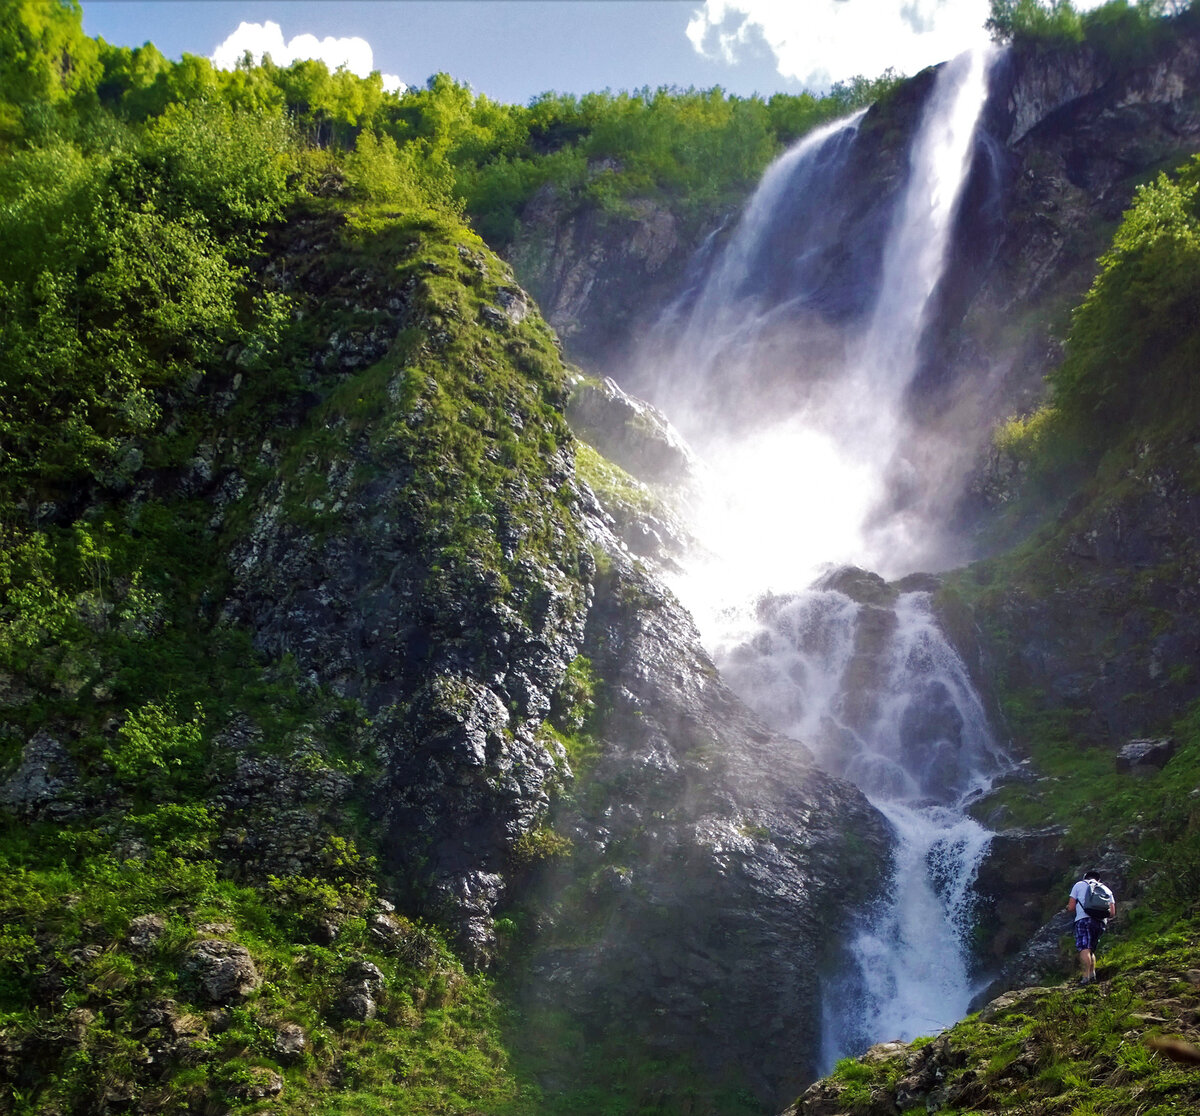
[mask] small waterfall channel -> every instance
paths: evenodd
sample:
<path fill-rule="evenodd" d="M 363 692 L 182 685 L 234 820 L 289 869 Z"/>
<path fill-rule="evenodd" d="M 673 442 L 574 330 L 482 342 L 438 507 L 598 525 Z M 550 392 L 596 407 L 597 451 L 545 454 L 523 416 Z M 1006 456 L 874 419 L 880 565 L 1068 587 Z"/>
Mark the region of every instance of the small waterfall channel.
<path fill-rule="evenodd" d="M 974 991 L 966 947 L 972 924 L 971 885 L 991 835 L 963 812 L 1004 763 L 966 669 L 933 618 L 929 579 L 916 575 L 894 585 L 851 564 L 870 565 L 896 577 L 926 560 L 917 536 L 932 529 L 886 513 L 886 495 L 910 466 L 907 451 L 915 432 L 904 411 L 904 394 L 914 374 L 931 299 L 943 272 L 957 204 L 972 163 L 977 119 L 985 102 L 990 56 L 977 51 L 941 67 L 909 151 L 907 182 L 870 234 L 847 240 L 848 216 L 839 207 L 862 115 L 807 137 L 770 168 L 722 248 L 709 254 L 706 269 L 665 316 L 646 348 L 641 378 L 711 468 L 709 488 L 693 524 L 705 551 L 675 586 L 696 616 L 725 678 L 772 727 L 807 743 L 825 768 L 855 782 L 890 822 L 895 836 L 893 877 L 884 892 L 857 912 L 848 962 L 826 989 L 825 1065 L 878 1041 L 935 1032 L 962 1017 Z"/>

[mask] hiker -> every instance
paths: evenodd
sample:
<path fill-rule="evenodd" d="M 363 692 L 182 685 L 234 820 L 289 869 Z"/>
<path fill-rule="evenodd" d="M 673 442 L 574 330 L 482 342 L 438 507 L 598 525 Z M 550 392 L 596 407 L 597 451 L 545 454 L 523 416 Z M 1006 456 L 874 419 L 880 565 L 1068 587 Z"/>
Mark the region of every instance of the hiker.
<path fill-rule="evenodd" d="M 1095 954 L 1099 939 L 1106 927 L 1107 919 L 1116 915 L 1115 901 L 1112 891 L 1100 881 L 1098 873 L 1093 869 L 1087 869 L 1082 877 L 1071 889 L 1067 910 L 1075 915 L 1074 928 L 1076 947 L 1079 953 L 1081 969 L 1081 985 L 1087 985 L 1096 981 Z"/>

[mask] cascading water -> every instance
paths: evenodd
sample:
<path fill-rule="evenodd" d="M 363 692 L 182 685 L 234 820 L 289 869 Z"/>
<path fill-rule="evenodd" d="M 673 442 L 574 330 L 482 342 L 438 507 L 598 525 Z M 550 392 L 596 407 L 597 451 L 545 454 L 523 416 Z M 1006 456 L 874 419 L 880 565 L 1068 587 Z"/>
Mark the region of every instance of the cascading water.
<path fill-rule="evenodd" d="M 958 199 L 971 164 L 976 123 L 986 95 L 988 58 L 972 52 L 941 68 L 911 147 L 907 184 L 894 202 L 887 236 L 842 244 L 837 203 L 859 128 L 857 117 L 806 139 L 772 166 L 703 281 L 681 296 L 649 343 L 641 379 L 711 467 L 708 500 L 697 510 L 695 529 L 705 551 L 675 586 L 695 613 L 727 681 L 774 727 L 809 744 L 823 766 L 856 782 L 887 817 L 895 833 L 894 875 L 889 894 L 861 910 L 847 964 L 826 997 L 826 1061 L 884 1039 L 914 1036 L 944 1027 L 963 1014 L 973 991 L 964 943 L 970 922 L 970 884 L 990 835 L 962 811 L 1002 764 L 964 665 L 937 628 L 925 589 L 902 593 L 863 570 L 843 569 L 802 591 L 820 567 L 863 560 L 895 576 L 928 559 L 920 544 L 932 531 L 879 511 L 898 476 L 918 470 L 905 459 L 915 431 L 904 415 L 904 394 L 915 372 L 930 300 L 942 275 Z M 765 401 L 748 434 L 746 418 L 759 391 Z"/>
<path fill-rule="evenodd" d="M 823 585 L 791 596 L 762 598 L 740 624 L 730 623 L 714 654 L 725 678 L 775 729 L 807 742 L 823 766 L 857 783 L 891 823 L 896 840 L 891 885 L 861 912 L 850 948 L 852 963 L 834 980 L 827 996 L 824 1023 L 826 1064 L 884 1038 L 909 1038 L 945 1027 L 964 1014 L 974 989 L 964 945 L 973 916 L 970 885 L 991 835 L 963 812 L 963 807 L 984 788 L 1003 760 L 990 735 L 985 714 L 961 660 L 935 624 L 927 591 L 896 592 L 863 571 L 841 570 L 832 577 L 842 588 Z"/>

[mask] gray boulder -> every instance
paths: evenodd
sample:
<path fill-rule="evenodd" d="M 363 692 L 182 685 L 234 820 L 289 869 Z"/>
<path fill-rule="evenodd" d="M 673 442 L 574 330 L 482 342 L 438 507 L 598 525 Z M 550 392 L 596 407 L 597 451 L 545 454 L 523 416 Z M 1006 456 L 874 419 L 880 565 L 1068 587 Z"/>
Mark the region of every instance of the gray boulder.
<path fill-rule="evenodd" d="M 1116 768 L 1118 772 L 1136 775 L 1146 775 L 1153 774 L 1161 770 L 1177 752 L 1178 748 L 1177 742 L 1172 738 L 1164 738 L 1132 740 L 1121 749 L 1116 758 Z"/>
<path fill-rule="evenodd" d="M 278 1056 L 286 1061 L 292 1061 L 300 1059 L 308 1047 L 308 1038 L 303 1028 L 296 1023 L 288 1022 L 281 1025 L 275 1036 L 272 1048 Z"/>
<path fill-rule="evenodd" d="M 145 954 L 152 948 L 165 931 L 166 925 L 165 919 L 160 915 L 153 913 L 135 917 L 131 922 L 126 937 L 126 944 L 132 953 Z"/>
<path fill-rule="evenodd" d="M 213 1003 L 222 1004 L 243 999 L 259 988 L 262 980 L 248 950 L 242 946 L 222 939 L 207 939 L 194 943 L 188 950 L 184 965 L 185 970 L 194 975 L 204 996 Z"/>
<path fill-rule="evenodd" d="M 377 1013 L 377 998 L 385 986 L 385 979 L 381 970 L 371 962 L 356 960 L 347 967 L 337 999 L 337 1011 L 345 1019 L 364 1022 L 374 1018 Z"/>

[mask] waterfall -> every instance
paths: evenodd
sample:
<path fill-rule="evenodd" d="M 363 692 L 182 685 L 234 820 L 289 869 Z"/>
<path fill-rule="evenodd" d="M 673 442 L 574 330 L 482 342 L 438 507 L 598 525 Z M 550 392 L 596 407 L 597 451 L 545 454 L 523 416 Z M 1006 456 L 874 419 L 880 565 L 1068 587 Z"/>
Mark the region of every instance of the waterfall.
<path fill-rule="evenodd" d="M 695 509 L 695 533 L 704 545 L 675 587 L 693 611 L 727 681 L 771 726 L 809 745 L 823 767 L 858 784 L 887 819 L 895 836 L 891 882 L 856 918 L 845 967 L 829 983 L 825 1009 L 825 1061 L 859 1051 L 872 1042 L 938 1031 L 963 1015 L 973 991 L 966 944 L 971 924 L 971 883 L 991 835 L 963 812 L 1003 763 L 964 665 L 936 625 L 928 586 L 904 591 L 849 563 L 868 564 L 895 577 L 927 561 L 935 527 L 888 514 L 887 497 L 901 483 L 922 484 L 915 429 L 904 413 L 904 394 L 916 371 L 932 297 L 943 274 L 956 208 L 972 162 L 976 124 L 986 96 L 989 56 L 975 51 L 940 68 L 910 148 L 906 182 L 866 234 L 851 239 L 852 220 L 839 201 L 849 191 L 861 116 L 836 124 L 802 141 L 770 168 L 722 247 L 712 247 L 702 276 L 673 305 L 646 346 L 640 378 L 709 465 L 707 498 Z"/>
<path fill-rule="evenodd" d="M 651 392 L 676 408 L 690 396 L 743 387 L 761 363 L 760 345 L 775 323 L 786 325 L 800 307 L 820 299 L 824 277 L 819 262 L 837 242 L 837 226 L 827 218 L 835 206 L 836 187 L 865 110 L 811 132 L 769 166 L 723 248 L 697 286 L 684 292 L 666 312 L 651 343 L 656 351 Z"/>
<path fill-rule="evenodd" d="M 975 990 L 965 946 L 972 924 L 971 884 L 992 835 L 962 810 L 985 787 L 1004 761 L 989 732 L 986 716 L 963 663 L 935 623 L 927 591 L 896 592 L 863 571 L 841 570 L 832 579 L 862 598 L 858 601 L 828 581 L 793 595 L 760 597 L 753 609 L 729 625 L 713 653 L 725 679 L 773 728 L 808 743 L 823 767 L 858 784 L 891 824 L 895 841 L 889 886 L 857 917 L 846 969 L 830 982 L 824 1012 L 824 1065 L 886 1038 L 908 1039 L 945 1028 L 964 1014 Z"/>

